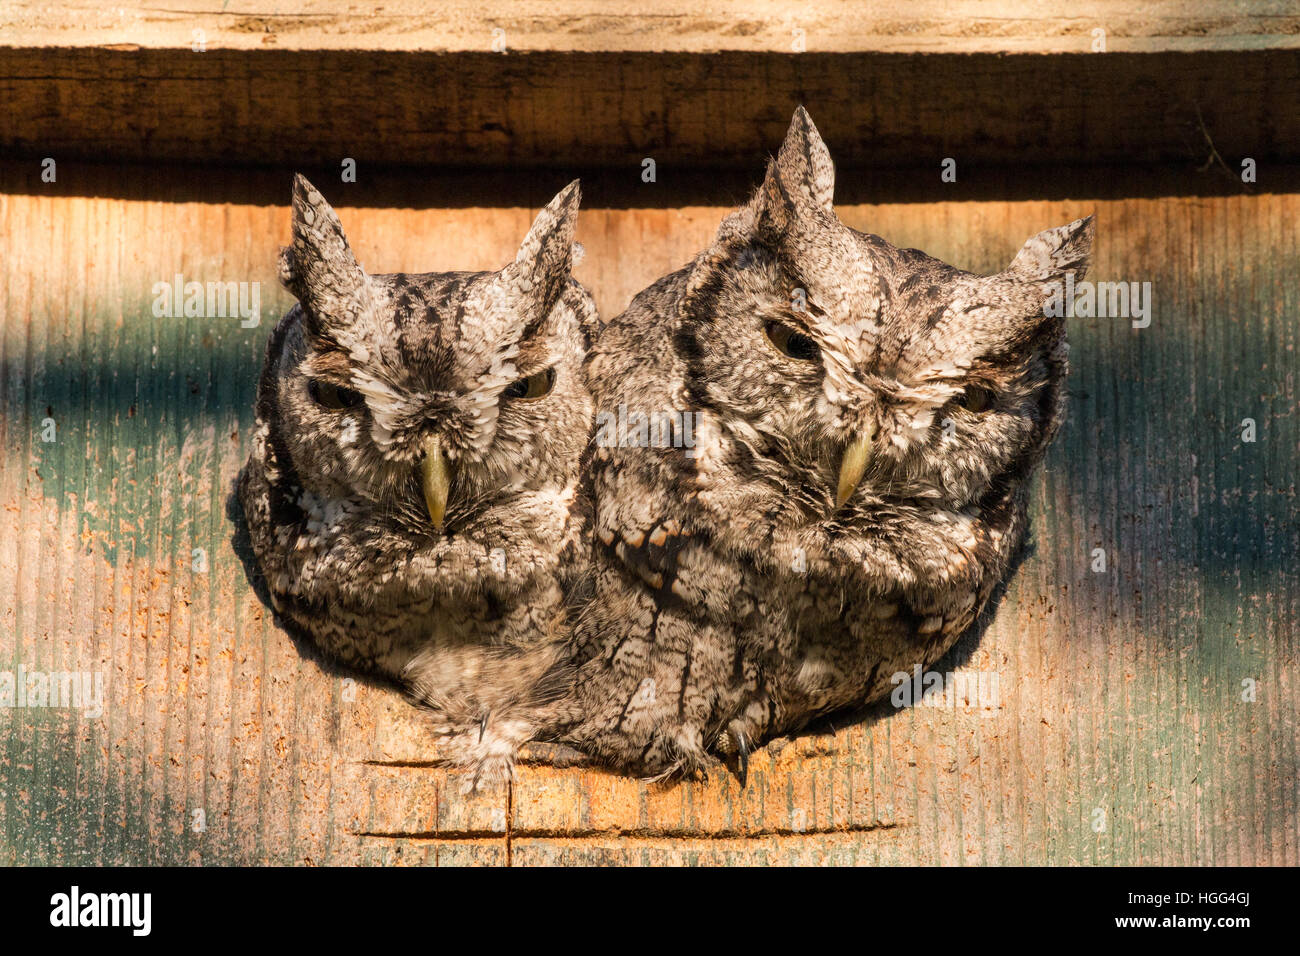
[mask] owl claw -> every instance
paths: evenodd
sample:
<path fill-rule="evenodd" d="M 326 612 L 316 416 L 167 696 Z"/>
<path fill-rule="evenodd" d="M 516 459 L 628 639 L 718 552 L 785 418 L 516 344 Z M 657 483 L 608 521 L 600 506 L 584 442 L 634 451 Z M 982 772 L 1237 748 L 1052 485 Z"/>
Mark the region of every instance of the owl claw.
<path fill-rule="evenodd" d="M 481 718 L 479 724 L 479 729 L 478 742 L 482 743 L 485 732 L 489 721 L 490 713 L 484 713 Z"/>
<path fill-rule="evenodd" d="M 747 784 L 747 780 L 750 751 L 747 740 L 743 732 L 736 732 L 735 737 L 737 746 L 738 758 L 738 776 L 741 788 L 744 789 Z"/>

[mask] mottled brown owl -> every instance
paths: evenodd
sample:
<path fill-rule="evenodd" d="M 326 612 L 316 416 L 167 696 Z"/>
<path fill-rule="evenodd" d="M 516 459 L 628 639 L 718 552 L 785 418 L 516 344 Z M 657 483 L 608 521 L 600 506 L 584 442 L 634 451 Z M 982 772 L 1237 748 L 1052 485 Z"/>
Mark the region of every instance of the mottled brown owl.
<path fill-rule="evenodd" d="M 579 485 L 593 409 L 581 372 L 588 337 L 598 321 L 592 299 L 570 275 L 579 190 L 575 181 L 540 212 L 513 262 L 496 272 L 368 275 L 354 257 L 334 210 L 301 175 L 293 185 L 293 243 L 281 255 L 281 278 L 299 301 L 272 333 L 259 386 L 255 442 L 238 487 L 256 559 L 279 615 L 333 659 L 397 679 L 433 711 L 454 760 L 474 769 L 471 785 L 507 777 L 517 745 L 532 736 L 538 715 L 562 695 L 571 677 L 564 655 L 563 576 L 581 567 L 587 533 Z"/>
<path fill-rule="evenodd" d="M 713 754 L 731 755 L 743 774 L 751 748 L 834 710 L 866 703 L 891 688 L 891 675 L 936 661 L 972 623 L 1005 573 L 1025 537 L 1027 480 L 1062 421 L 1067 348 L 1063 320 L 1044 314 L 1051 283 L 1086 267 L 1093 233 L 1091 217 L 1032 237 L 1004 272 L 981 277 L 843 225 L 832 210 L 832 159 L 802 108 L 754 198 L 723 222 L 711 247 L 637 296 L 602 334 L 586 364 L 598 425 L 592 467 L 595 513 L 595 591 L 578 622 L 574 641 L 580 718 L 560 739 L 626 771 L 647 775 L 694 771 Z"/>

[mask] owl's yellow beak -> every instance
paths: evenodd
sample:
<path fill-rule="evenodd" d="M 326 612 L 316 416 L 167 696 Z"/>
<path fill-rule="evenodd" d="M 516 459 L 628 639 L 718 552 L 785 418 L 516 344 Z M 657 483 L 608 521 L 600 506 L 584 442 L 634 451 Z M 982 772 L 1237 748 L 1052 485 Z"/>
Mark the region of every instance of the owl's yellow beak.
<path fill-rule="evenodd" d="M 442 530 L 453 472 L 452 465 L 439 439 L 435 437 L 426 445 L 424 457 L 421 462 L 420 469 L 422 489 L 431 521 L 437 529 Z"/>
<path fill-rule="evenodd" d="M 836 508 L 842 507 L 853 494 L 860 482 L 870 461 L 871 450 L 874 439 L 874 428 L 855 439 L 845 450 L 840 467 L 836 500 Z"/>

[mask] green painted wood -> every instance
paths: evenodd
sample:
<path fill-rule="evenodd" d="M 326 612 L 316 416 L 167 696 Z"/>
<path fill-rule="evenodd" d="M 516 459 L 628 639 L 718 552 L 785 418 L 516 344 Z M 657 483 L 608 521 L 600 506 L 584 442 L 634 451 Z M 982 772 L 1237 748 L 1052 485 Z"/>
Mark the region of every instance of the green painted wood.
<path fill-rule="evenodd" d="M 418 715 L 390 688 L 334 669 L 282 634 L 248 584 L 226 500 L 249 437 L 253 385 L 269 326 L 291 300 L 274 283 L 274 253 L 289 229 L 279 175 L 61 167 L 61 184 L 43 192 L 25 168 L 0 168 L 0 668 L 103 673 L 107 706 L 98 720 L 61 708 L 0 709 L 0 863 L 732 864 L 801 862 L 839 864 L 1297 864 L 1297 607 L 1300 257 L 1293 225 L 1300 213 L 1296 170 L 1266 170 L 1254 192 L 1177 177 L 1134 189 L 1105 172 L 1077 173 L 1068 189 L 1009 170 L 940 189 L 841 172 L 844 220 L 979 272 L 1002 268 L 1029 234 L 1094 210 L 1099 217 L 1094 279 L 1151 282 L 1156 307 L 1148 329 L 1121 320 L 1071 319 L 1070 417 L 1034 487 L 1034 544 L 982 637 L 967 637 L 941 669 L 997 676 L 999 705 L 878 709 L 756 760 L 746 790 L 721 773 L 700 784 L 651 785 L 598 772 L 524 766 L 511 793 L 463 798 L 457 777 L 424 765 L 437 751 Z M 496 267 L 509 258 L 550 182 L 517 185 L 473 206 L 419 177 L 390 176 L 386 188 L 329 187 L 364 264 L 377 271 Z M 743 184 L 621 192 L 597 181 L 578 230 L 588 254 L 578 272 L 607 314 L 704 245 Z M 247 330 L 236 319 L 154 317 L 152 286 L 181 272 L 187 279 L 261 282 L 263 322 Z M 1106 572 L 1091 571 L 1093 548 L 1106 549 Z M 1258 440 L 1242 442 L 1242 419 L 1255 419 Z M 45 417 L 57 423 L 57 441 L 40 440 Z M 193 570 L 193 549 L 206 551 L 207 572 Z M 1258 682 L 1255 702 L 1242 700 L 1245 679 Z"/>

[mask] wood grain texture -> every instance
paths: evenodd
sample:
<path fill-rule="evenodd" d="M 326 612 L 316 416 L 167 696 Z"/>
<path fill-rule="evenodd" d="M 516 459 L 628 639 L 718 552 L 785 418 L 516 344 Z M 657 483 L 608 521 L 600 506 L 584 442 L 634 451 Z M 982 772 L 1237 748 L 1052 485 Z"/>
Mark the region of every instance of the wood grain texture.
<path fill-rule="evenodd" d="M 1300 12 L 1287 0 L 1201 0 L 1193 6 L 1174 0 L 1134 4 L 1121 0 L 885 0 L 865 4 L 828 0 L 809 0 L 794 7 L 784 0 L 715 0 L 707 5 L 668 1 L 648 5 L 637 0 L 532 0 L 525 4 L 503 0 L 385 0 L 360 4 L 351 0 L 305 0 L 286 10 L 276 0 L 228 0 L 219 6 L 207 0 L 120 0 L 110 6 L 90 0 L 9 0 L 0 10 L 0 29 L 13 46 L 113 46 L 150 49 L 190 49 L 199 29 L 210 48 L 254 50 L 271 46 L 299 50 L 350 49 L 451 52 L 491 49 L 497 30 L 510 49 L 566 51 L 719 52 L 724 51 L 791 52 L 800 38 L 808 50 L 959 53 L 1076 52 L 1091 50 L 1093 28 L 1105 28 L 1112 49 L 1125 52 L 1249 49 L 1300 45 Z"/>
<path fill-rule="evenodd" d="M 735 864 L 1174 864 L 1300 864 L 1297 464 L 1300 277 L 1297 171 L 1270 169 L 1255 192 L 1155 188 L 1133 196 L 1105 172 L 1077 176 L 1064 196 L 1012 170 L 992 195 L 971 185 L 928 190 L 841 168 L 843 220 L 978 272 L 1003 268 L 1029 234 L 1096 211 L 1098 234 L 1093 279 L 1152 282 L 1154 320 L 1143 330 L 1124 320 L 1071 319 L 1070 418 L 1033 487 L 1033 546 L 982 636 L 967 636 L 940 669 L 997 678 L 998 700 L 895 710 L 887 704 L 755 759 L 746 789 L 721 771 L 700 784 L 654 785 L 589 770 L 524 766 L 509 793 L 463 798 L 457 777 L 427 764 L 437 751 L 419 715 L 391 687 L 335 669 L 281 633 L 248 583 L 226 498 L 245 453 L 265 335 L 290 300 L 274 283 L 275 250 L 288 236 L 286 174 L 62 165 L 58 185 L 42 187 L 26 165 L 0 167 L 0 669 L 103 673 L 106 709 L 98 720 L 66 708 L 0 709 L 0 863 Z M 488 198 L 396 173 L 391 191 L 318 183 L 335 202 L 360 258 L 371 271 L 494 268 L 508 260 L 552 183 L 544 176 Z M 669 181 L 653 193 L 593 192 L 578 225 L 587 256 L 577 271 L 607 315 L 708 242 L 737 185 L 682 192 Z M 236 318 L 155 318 L 153 285 L 179 273 L 187 280 L 261 282 L 262 324 L 245 330 Z M 1256 421 L 1257 442 L 1241 441 L 1243 418 Z M 1106 549 L 1106 572 L 1092 571 L 1093 549 Z M 1255 702 L 1242 700 L 1245 679 L 1258 682 Z M 41 440 L 46 418 L 56 423 L 56 441 Z"/>
<path fill-rule="evenodd" d="M 1215 143 L 1227 161 L 1300 162 L 1300 111 L 1283 108 L 1300 88 L 1300 47 L 1190 52 L 1068 52 L 1049 57 L 1031 53 L 757 52 L 536 51 L 505 55 L 478 48 L 454 53 L 357 50 L 232 50 L 0 47 L 0 149 L 9 158 L 104 161 L 324 165 L 337 169 L 345 156 L 367 165 L 505 166 L 520 170 L 583 165 L 620 167 L 654 158 L 662 176 L 693 167 L 752 169 L 782 137 L 796 104 L 809 109 L 843 166 L 904 167 L 955 158 L 964 168 L 981 165 L 1167 164 L 1204 161 Z"/>

